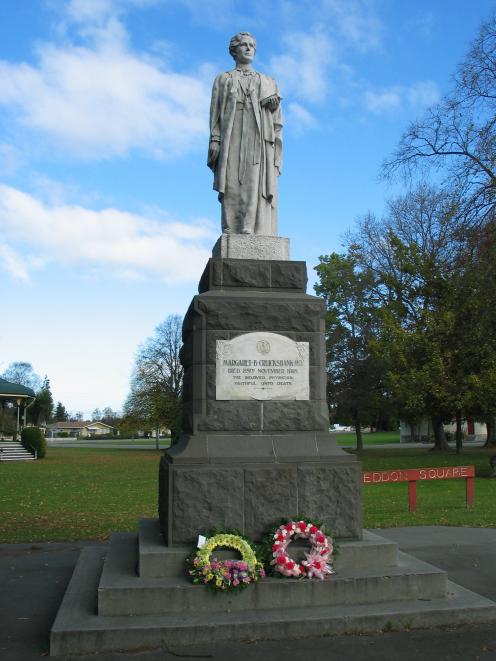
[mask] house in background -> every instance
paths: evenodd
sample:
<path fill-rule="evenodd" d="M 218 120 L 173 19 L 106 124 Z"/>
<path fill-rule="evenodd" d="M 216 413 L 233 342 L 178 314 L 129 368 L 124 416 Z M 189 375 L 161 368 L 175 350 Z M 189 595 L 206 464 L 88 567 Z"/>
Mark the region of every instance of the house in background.
<path fill-rule="evenodd" d="M 115 434 L 118 435 L 114 427 L 99 421 L 63 421 L 50 424 L 47 427 L 46 434 L 48 438 L 53 438 L 58 436 L 67 434 L 72 437 L 91 438 L 103 435 Z"/>
<path fill-rule="evenodd" d="M 411 425 L 404 421 L 400 421 L 400 443 L 417 442 L 432 442 L 432 428 L 429 420 L 425 419 L 418 423 Z M 487 433 L 486 424 L 469 419 L 462 422 L 462 431 L 465 437 L 474 440 L 485 440 Z M 444 431 L 452 434 L 453 438 L 456 432 L 456 423 L 452 422 L 444 425 Z"/>

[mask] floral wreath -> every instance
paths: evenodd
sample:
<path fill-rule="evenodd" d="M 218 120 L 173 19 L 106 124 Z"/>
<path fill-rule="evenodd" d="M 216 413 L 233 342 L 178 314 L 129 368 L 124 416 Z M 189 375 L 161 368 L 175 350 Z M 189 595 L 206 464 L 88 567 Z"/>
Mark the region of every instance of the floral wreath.
<path fill-rule="evenodd" d="M 291 521 L 280 526 L 273 535 L 272 554 L 273 558 L 270 563 L 274 567 L 275 571 L 287 577 L 297 577 L 318 578 L 323 580 L 329 575 L 334 573 L 330 561 L 333 550 L 333 542 L 331 538 L 326 536 L 323 531 L 311 522 L 301 521 Z M 287 548 L 294 538 L 301 538 L 310 540 L 311 547 L 309 551 L 305 553 L 306 559 L 299 563 L 293 560 L 287 552 Z"/>
<path fill-rule="evenodd" d="M 239 535 L 222 533 L 209 537 L 190 562 L 191 567 L 188 572 L 194 583 L 205 584 L 215 589 L 228 590 L 246 587 L 250 582 L 255 582 L 261 577 L 265 576 L 263 565 L 259 562 L 251 545 Z M 241 560 L 227 560 L 221 561 L 211 556 L 214 550 L 219 547 L 223 547 L 235 549 L 241 554 Z"/>

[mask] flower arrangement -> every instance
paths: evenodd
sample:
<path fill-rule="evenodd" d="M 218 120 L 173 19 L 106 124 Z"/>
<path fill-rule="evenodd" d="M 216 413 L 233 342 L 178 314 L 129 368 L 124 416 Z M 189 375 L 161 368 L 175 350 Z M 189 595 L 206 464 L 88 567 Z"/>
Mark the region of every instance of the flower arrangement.
<path fill-rule="evenodd" d="M 264 576 L 265 572 L 262 565 L 257 559 L 255 552 L 249 542 L 238 535 L 222 533 L 208 538 L 203 546 L 199 549 L 194 557 L 189 562 L 190 567 L 188 571 L 194 583 L 207 585 L 217 590 L 230 590 L 242 588 Z M 211 557 L 215 549 L 220 547 L 236 549 L 241 555 L 241 560 L 219 560 L 215 557 Z"/>
<path fill-rule="evenodd" d="M 274 568 L 274 570 L 283 576 L 299 578 L 303 577 L 316 578 L 323 580 L 334 572 L 330 563 L 333 550 L 333 542 L 331 538 L 326 536 L 318 526 L 311 522 L 301 520 L 297 522 L 291 521 L 279 526 L 272 537 L 272 559 L 270 563 Z M 305 553 L 306 559 L 299 563 L 293 560 L 287 552 L 287 548 L 296 537 L 310 540 L 311 547 L 309 551 Z"/>

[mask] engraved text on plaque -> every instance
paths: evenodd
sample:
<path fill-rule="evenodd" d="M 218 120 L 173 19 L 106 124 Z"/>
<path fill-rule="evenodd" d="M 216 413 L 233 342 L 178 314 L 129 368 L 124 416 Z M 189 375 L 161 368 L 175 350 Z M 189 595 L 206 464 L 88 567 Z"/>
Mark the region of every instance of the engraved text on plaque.
<path fill-rule="evenodd" d="M 231 340 L 216 340 L 216 400 L 309 400 L 309 342 L 296 342 L 285 336 L 267 332 L 254 332 L 241 335 Z"/>

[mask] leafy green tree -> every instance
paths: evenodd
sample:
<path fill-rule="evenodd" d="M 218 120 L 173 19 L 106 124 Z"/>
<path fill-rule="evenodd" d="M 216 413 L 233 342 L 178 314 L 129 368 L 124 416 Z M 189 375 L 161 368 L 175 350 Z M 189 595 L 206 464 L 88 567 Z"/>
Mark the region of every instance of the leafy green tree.
<path fill-rule="evenodd" d="M 485 422 L 487 426 L 487 445 L 496 445 L 496 337 L 494 331 L 496 324 L 496 263 L 494 257 L 496 253 L 496 222 L 491 222 L 471 233 L 457 265 L 460 274 L 456 305 L 457 315 L 457 331 L 460 337 L 460 346 L 463 352 L 463 364 L 469 384 L 471 397 L 467 409 L 467 415 Z"/>
<path fill-rule="evenodd" d="M 427 416 L 431 418 L 436 450 L 446 447 L 443 423 L 452 420 L 456 412 L 466 409 L 468 393 L 458 361 L 460 357 L 457 342 L 455 309 L 453 304 L 456 287 L 456 261 L 461 249 L 459 238 L 461 223 L 458 200 L 444 191 L 438 191 L 424 184 L 390 202 L 386 216 L 379 220 L 369 215 L 362 220 L 356 233 L 349 237 L 349 245 L 360 265 L 374 273 L 376 297 L 381 301 L 381 322 L 377 336 L 372 342 L 373 352 L 385 367 L 385 386 L 401 417 L 412 424 Z"/>
<path fill-rule="evenodd" d="M 328 401 L 331 412 L 335 412 L 341 420 L 350 419 L 355 427 L 358 451 L 363 449 L 362 426 L 373 419 L 382 399 L 380 365 L 370 351 L 370 344 L 377 329 L 378 316 L 377 301 L 374 292 L 375 279 L 371 270 L 360 266 L 351 250 L 347 255 L 333 254 L 319 257 L 320 263 L 316 268 L 319 282 L 315 287 L 316 293 L 324 298 L 327 307 L 326 326 L 328 388 Z"/>

